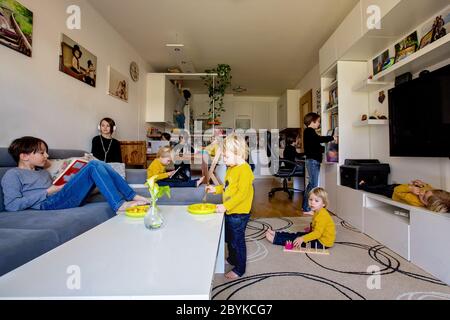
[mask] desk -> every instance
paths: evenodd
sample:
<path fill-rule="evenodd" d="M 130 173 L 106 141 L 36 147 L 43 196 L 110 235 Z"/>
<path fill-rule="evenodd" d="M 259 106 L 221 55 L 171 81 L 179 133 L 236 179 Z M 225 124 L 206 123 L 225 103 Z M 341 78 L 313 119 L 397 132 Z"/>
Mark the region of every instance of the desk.
<path fill-rule="evenodd" d="M 0 278 L 0 299 L 34 299 L 38 298 L 59 299 L 210 299 L 211 282 L 215 273 L 224 273 L 224 241 L 223 214 L 216 214 L 201 216 L 189 215 L 186 206 L 160 206 L 164 224 L 162 228 L 157 230 L 146 230 L 142 219 L 133 219 L 121 214 L 14 270 Z M 77 283 L 79 274 L 80 289 L 75 289 L 73 284 Z"/>

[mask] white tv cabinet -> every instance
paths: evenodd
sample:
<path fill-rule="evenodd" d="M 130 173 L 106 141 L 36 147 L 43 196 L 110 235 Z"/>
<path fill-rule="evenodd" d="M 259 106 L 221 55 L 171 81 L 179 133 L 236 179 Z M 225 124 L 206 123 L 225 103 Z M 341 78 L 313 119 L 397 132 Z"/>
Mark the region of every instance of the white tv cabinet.
<path fill-rule="evenodd" d="M 338 216 L 342 218 L 355 227 L 372 238 L 442 281 L 450 285 L 450 252 L 448 248 L 450 241 L 450 214 L 432 212 L 426 209 L 412 206 L 392 200 L 386 197 L 338 185 Z"/>

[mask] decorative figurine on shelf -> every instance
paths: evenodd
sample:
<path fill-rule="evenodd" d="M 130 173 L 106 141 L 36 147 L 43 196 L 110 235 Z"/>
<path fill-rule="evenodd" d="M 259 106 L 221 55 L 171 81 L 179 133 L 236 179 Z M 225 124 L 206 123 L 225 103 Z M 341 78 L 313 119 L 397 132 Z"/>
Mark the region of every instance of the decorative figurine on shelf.
<path fill-rule="evenodd" d="M 381 105 L 385 100 L 386 96 L 385 97 L 385 93 L 384 91 L 380 91 L 379 94 L 378 100 Z"/>
<path fill-rule="evenodd" d="M 442 16 L 437 16 L 432 28 L 433 33 L 432 36 L 432 42 L 433 42 L 441 38 L 446 35 L 446 29 L 444 28 L 445 22 Z"/>
<path fill-rule="evenodd" d="M 156 182 L 157 177 L 156 175 L 147 180 L 145 184 L 147 186 L 151 196 L 151 204 L 144 218 L 144 223 L 147 229 L 157 229 L 161 227 L 163 223 L 162 218 L 159 213 L 159 209 L 156 204 L 157 200 L 166 194 L 170 198 L 170 186 L 159 186 Z"/>

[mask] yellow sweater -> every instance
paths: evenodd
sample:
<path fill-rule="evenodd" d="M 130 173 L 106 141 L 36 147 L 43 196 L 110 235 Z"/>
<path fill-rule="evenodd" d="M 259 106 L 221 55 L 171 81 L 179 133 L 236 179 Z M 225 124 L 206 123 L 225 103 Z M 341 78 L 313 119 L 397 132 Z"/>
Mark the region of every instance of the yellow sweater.
<path fill-rule="evenodd" d="M 328 211 L 324 208 L 323 208 L 315 213 L 313 217 L 312 224 L 312 230 L 313 231 L 302 237 L 305 243 L 318 239 L 321 244 L 327 247 L 332 247 L 334 244 L 336 235 L 335 226 L 334 222 Z"/>
<path fill-rule="evenodd" d="M 228 168 L 225 177 L 225 186 L 222 185 L 216 186 L 216 194 L 220 194 L 223 193 L 223 204 L 227 210 L 225 214 L 246 214 L 250 213 L 254 194 L 253 185 L 254 175 L 248 163 L 244 163 L 240 165 Z"/>
<path fill-rule="evenodd" d="M 160 162 L 159 158 L 155 158 L 150 165 L 147 170 L 147 179 L 149 179 L 154 176 L 157 175 L 157 179 L 155 180 L 160 180 L 165 179 L 169 177 L 169 173 L 166 173 L 166 169 L 164 165 Z"/>
<path fill-rule="evenodd" d="M 409 185 L 407 184 L 403 184 L 394 188 L 394 192 L 391 198 L 395 201 L 400 201 L 406 203 L 410 205 L 421 207 L 424 207 L 424 205 L 420 200 L 418 196 L 410 192 Z M 431 185 L 427 184 L 421 188 L 421 190 L 428 191 L 433 189 Z"/>

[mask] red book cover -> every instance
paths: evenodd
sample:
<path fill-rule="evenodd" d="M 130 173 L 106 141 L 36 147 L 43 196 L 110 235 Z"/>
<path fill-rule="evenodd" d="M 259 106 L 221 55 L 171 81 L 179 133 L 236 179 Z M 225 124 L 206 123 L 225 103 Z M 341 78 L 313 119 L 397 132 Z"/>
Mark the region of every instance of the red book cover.
<path fill-rule="evenodd" d="M 54 185 L 59 186 L 65 184 L 88 163 L 87 161 L 79 159 L 77 159 L 72 162 L 57 176 L 53 182 Z"/>

